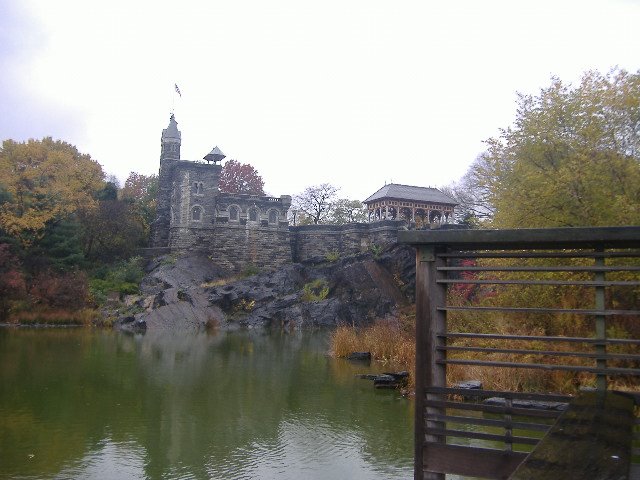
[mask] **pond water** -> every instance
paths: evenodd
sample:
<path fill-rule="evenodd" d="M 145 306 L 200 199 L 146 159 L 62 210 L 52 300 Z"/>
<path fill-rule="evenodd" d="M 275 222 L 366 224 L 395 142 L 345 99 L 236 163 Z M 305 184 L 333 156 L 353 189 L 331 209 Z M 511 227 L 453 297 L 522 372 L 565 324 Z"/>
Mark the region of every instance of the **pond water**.
<path fill-rule="evenodd" d="M 98 479 L 389 479 L 412 478 L 412 403 L 393 391 L 375 391 L 369 381 L 356 379 L 354 374 L 383 369 L 379 366 L 355 365 L 347 361 L 328 357 L 328 333 L 242 332 L 210 334 L 185 333 L 133 335 L 91 329 L 0 329 L 0 478 L 23 479 L 75 478 Z"/>

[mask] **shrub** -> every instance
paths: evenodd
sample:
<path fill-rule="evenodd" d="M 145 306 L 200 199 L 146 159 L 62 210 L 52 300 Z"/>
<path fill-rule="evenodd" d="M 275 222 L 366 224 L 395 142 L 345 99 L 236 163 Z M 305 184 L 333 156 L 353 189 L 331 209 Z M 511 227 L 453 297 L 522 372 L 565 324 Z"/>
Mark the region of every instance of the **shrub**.
<path fill-rule="evenodd" d="M 325 279 L 317 279 L 304 285 L 303 289 L 302 300 L 306 302 L 315 302 L 323 300 L 327 298 L 329 291 L 329 287 Z"/>
<path fill-rule="evenodd" d="M 35 304 L 51 307 L 63 307 L 66 309 L 74 309 L 84 307 L 88 301 L 89 287 L 86 273 L 78 271 L 60 274 L 53 274 L 50 270 L 36 275 L 32 281 L 29 293 Z"/>
<path fill-rule="evenodd" d="M 141 266 L 141 257 L 133 257 L 128 260 L 120 262 L 108 268 L 94 272 L 95 276 L 90 282 L 90 290 L 96 303 L 104 303 L 109 292 L 117 292 L 121 295 L 139 294 L 139 285 L 145 275 Z"/>
<path fill-rule="evenodd" d="M 251 276 L 256 275 L 260 273 L 260 270 L 256 265 L 252 264 L 247 264 L 241 272 L 240 276 L 242 278 Z"/>
<path fill-rule="evenodd" d="M 384 249 L 382 246 L 374 243 L 372 243 L 369 247 L 370 252 L 373 254 L 374 259 L 379 259 Z"/>
<path fill-rule="evenodd" d="M 333 262 L 337 261 L 340 257 L 340 255 L 338 251 L 330 251 L 332 252 L 328 252 L 325 256 L 325 259 L 329 262 Z"/>

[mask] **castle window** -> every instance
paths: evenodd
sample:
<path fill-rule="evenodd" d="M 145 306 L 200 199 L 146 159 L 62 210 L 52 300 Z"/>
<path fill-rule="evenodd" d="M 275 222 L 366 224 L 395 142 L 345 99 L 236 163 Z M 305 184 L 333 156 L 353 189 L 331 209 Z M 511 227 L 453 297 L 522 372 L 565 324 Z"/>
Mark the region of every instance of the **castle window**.
<path fill-rule="evenodd" d="M 202 211 L 201 207 L 197 206 L 194 206 L 192 210 L 192 220 L 195 221 L 201 221 Z"/>
<path fill-rule="evenodd" d="M 193 193 L 198 194 L 202 194 L 203 192 L 203 183 L 201 182 L 194 182 L 193 185 Z"/>
<path fill-rule="evenodd" d="M 249 221 L 257 221 L 257 211 L 255 208 L 251 208 L 249 212 Z"/>
<path fill-rule="evenodd" d="M 238 221 L 238 208 L 234 206 L 231 206 L 229 209 L 229 220 L 232 221 Z"/>
<path fill-rule="evenodd" d="M 274 224 L 277 222 L 277 212 L 274 210 L 270 210 L 269 215 L 269 223 Z"/>

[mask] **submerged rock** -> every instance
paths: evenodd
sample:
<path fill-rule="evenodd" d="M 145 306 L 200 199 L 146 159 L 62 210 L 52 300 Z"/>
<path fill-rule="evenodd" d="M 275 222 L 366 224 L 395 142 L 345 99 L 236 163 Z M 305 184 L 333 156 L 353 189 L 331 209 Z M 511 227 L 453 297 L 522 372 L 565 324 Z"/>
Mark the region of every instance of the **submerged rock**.
<path fill-rule="evenodd" d="M 405 386 L 407 383 L 409 375 L 407 371 L 403 371 L 399 372 L 388 372 L 381 374 L 357 374 L 356 376 L 362 379 L 373 380 L 373 387 L 379 389 L 396 389 Z"/>
<path fill-rule="evenodd" d="M 347 361 L 348 360 L 355 361 L 370 361 L 371 359 L 371 353 L 369 352 L 353 352 L 346 356 Z"/>

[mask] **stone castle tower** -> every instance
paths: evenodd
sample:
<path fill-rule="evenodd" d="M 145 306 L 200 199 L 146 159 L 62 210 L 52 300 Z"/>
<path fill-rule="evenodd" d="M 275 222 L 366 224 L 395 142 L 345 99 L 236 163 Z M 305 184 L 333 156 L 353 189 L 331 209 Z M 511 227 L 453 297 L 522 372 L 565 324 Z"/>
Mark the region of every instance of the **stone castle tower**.
<path fill-rule="evenodd" d="M 219 179 L 223 167 L 218 163 L 225 158 L 224 154 L 216 147 L 200 161 L 189 161 L 180 159 L 181 135 L 173 113 L 168 126 L 162 133 L 156 220 L 152 226 L 151 247 L 169 247 L 173 250 L 178 249 L 201 250 L 212 253 L 217 252 L 220 261 L 236 268 L 250 263 L 272 265 L 279 265 L 291 260 L 287 214 L 292 198 L 287 195 L 276 197 L 257 195 L 225 193 L 219 191 Z"/>

